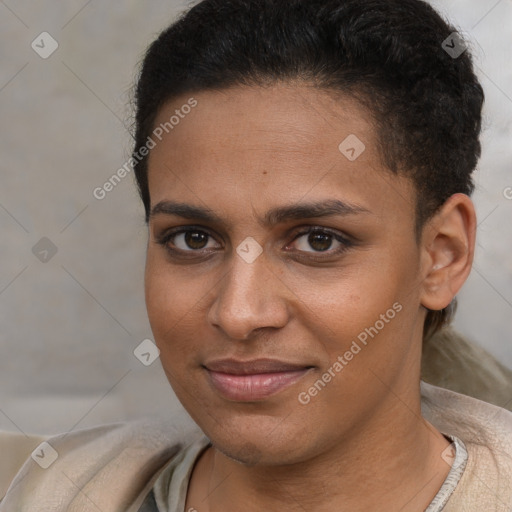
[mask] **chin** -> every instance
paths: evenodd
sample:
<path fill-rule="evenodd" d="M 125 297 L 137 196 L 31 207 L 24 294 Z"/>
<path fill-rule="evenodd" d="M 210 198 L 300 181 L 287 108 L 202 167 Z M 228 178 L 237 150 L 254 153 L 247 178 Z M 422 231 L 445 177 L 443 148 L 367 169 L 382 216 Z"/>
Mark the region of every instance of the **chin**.
<path fill-rule="evenodd" d="M 227 457 L 245 466 L 251 467 L 261 464 L 269 465 L 269 459 L 273 459 L 272 455 L 262 450 L 262 448 L 250 442 L 243 443 L 239 446 L 228 445 L 230 446 L 220 445 L 212 442 L 214 448 Z"/>
<path fill-rule="evenodd" d="M 225 421 L 222 425 L 216 424 L 205 428 L 201 427 L 216 449 L 226 456 L 246 466 L 275 466 L 298 463 L 308 458 L 308 444 L 312 443 L 311 434 L 307 433 L 305 429 L 297 429 L 295 423 L 289 422 L 286 429 L 281 428 L 286 422 L 281 418 L 277 418 L 273 421 L 252 417 L 244 420 L 239 418 L 232 421 Z M 310 452 L 314 451 L 312 446 Z"/>

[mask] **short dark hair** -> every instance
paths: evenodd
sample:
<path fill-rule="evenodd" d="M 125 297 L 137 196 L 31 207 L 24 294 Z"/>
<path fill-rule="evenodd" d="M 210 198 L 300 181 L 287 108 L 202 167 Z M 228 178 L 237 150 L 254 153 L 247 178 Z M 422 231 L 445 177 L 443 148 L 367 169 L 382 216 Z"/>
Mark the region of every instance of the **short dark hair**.
<path fill-rule="evenodd" d="M 182 95 L 240 85 L 266 86 L 282 82 L 300 81 L 327 91 L 343 93 L 355 98 L 370 114 L 378 136 L 378 145 L 383 163 L 393 173 L 407 176 L 414 182 L 416 193 L 416 234 L 451 195 L 458 192 L 471 195 L 475 187 L 471 175 L 482 152 L 479 139 L 484 92 L 474 72 L 470 52 L 466 50 L 456 58 L 443 49 L 443 43 L 457 30 L 447 22 L 427 3 L 421 0 L 203 0 L 182 15 L 151 44 L 144 57 L 135 90 L 135 154 L 151 134 L 160 108 L 167 102 Z M 138 154 L 134 164 L 134 172 L 148 222 L 150 207 L 147 160 Z M 428 311 L 423 336 L 429 336 L 446 322 L 455 307 L 454 303 L 440 312 Z M 466 44 L 459 34 L 456 44 Z"/>

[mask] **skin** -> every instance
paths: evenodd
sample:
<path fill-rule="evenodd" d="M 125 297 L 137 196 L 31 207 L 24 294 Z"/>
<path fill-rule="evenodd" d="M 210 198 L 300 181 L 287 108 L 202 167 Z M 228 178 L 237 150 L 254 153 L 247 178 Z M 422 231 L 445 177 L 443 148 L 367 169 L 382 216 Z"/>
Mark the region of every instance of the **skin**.
<path fill-rule="evenodd" d="M 450 442 L 421 416 L 419 389 L 422 330 L 427 308 L 440 309 L 448 305 L 470 272 L 474 248 L 475 212 L 468 196 L 454 194 L 424 228 L 418 245 L 414 233 L 415 188 L 408 178 L 391 174 L 381 162 L 370 114 L 349 97 L 335 96 L 303 84 L 286 83 L 266 88 L 244 87 L 194 94 L 199 105 L 157 144 L 149 156 L 149 184 L 152 208 L 166 200 L 211 209 L 222 221 L 187 219 L 160 211 L 150 217 L 145 283 L 148 314 L 164 370 L 181 403 L 213 443 L 195 464 L 184 510 L 211 511 L 311 510 L 320 511 L 423 511 L 438 491 L 450 468 L 440 455 Z M 203 364 L 221 358 L 251 359 L 271 358 L 311 367 L 295 384 L 265 399 L 246 402 L 226 399 L 213 387 Z M 365 212 L 314 218 L 289 219 L 271 226 L 258 222 L 271 208 L 335 199 L 360 207 Z M 312 387 L 365 329 L 373 325 L 397 302 L 403 307 L 306 406 L 297 397 Z M 310 227 L 325 228 L 354 242 L 339 253 L 335 251 L 344 245 L 331 236 L 328 250 L 301 232 Z M 365 150 L 355 161 L 349 161 L 337 147 L 351 133 L 365 143 Z M 248 236 L 254 238 L 264 251 L 250 264 L 235 251 Z M 179 234 L 165 246 L 157 241 L 169 229 L 194 226 L 195 245 Z M 180 98 L 161 108 L 154 126 L 166 121 L 189 97 Z M 210 234 L 197 240 L 197 230 Z M 168 248 L 182 249 L 179 257 Z"/>

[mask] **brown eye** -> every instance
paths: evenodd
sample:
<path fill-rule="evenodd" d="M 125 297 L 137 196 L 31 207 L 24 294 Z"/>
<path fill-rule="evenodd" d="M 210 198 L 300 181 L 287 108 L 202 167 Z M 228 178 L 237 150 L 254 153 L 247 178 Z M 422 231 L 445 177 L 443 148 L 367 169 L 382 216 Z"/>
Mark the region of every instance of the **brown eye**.
<path fill-rule="evenodd" d="M 333 231 L 319 226 L 315 226 L 298 233 L 295 237 L 289 247 L 293 246 L 293 252 L 297 253 L 298 258 L 306 255 L 311 259 L 328 258 L 340 255 L 354 246 L 354 242 L 337 231 Z"/>
<path fill-rule="evenodd" d="M 323 229 L 311 229 L 303 233 L 300 233 L 294 240 L 296 247 L 299 251 L 316 253 L 314 252 L 325 252 L 334 249 L 330 252 L 334 253 L 344 249 L 351 245 L 349 241 L 340 236 Z"/>
<path fill-rule="evenodd" d="M 165 247 L 168 251 L 173 252 L 191 253 L 203 251 L 203 250 L 216 248 L 214 237 L 207 232 L 199 229 L 190 228 L 188 229 L 181 229 L 166 233 L 157 239 L 157 242 Z"/>
<path fill-rule="evenodd" d="M 209 235 L 203 232 L 195 231 L 188 231 L 183 233 L 184 237 L 184 241 L 187 246 L 192 249 L 202 249 L 206 246 L 209 236 Z"/>
<path fill-rule="evenodd" d="M 321 233 L 315 233 L 313 232 L 308 235 L 308 242 L 311 247 L 316 250 L 321 251 L 326 251 L 331 247 L 332 243 L 332 235 Z"/>

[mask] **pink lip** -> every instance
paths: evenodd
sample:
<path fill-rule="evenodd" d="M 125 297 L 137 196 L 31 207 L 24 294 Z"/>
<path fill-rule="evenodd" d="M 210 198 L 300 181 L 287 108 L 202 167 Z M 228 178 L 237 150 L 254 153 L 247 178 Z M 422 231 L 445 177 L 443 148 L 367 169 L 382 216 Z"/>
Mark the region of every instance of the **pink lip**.
<path fill-rule="evenodd" d="M 226 399 L 234 401 L 255 401 L 264 399 L 287 388 L 296 382 L 309 371 L 311 367 L 267 359 L 260 359 L 246 362 L 231 360 L 221 360 L 212 362 L 205 365 L 212 385 Z"/>

